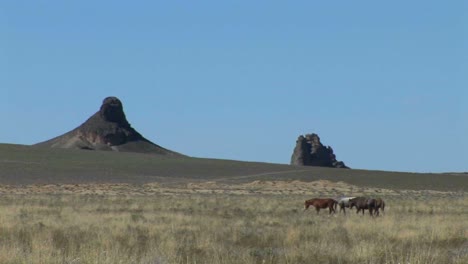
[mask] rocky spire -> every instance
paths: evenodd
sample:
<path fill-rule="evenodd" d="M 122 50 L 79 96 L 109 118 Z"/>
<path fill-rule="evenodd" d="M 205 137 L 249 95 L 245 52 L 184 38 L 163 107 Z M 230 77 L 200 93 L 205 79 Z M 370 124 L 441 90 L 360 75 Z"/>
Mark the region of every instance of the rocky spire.
<path fill-rule="evenodd" d="M 349 168 L 342 162 L 337 160 L 332 148 L 329 146 L 325 146 L 322 144 L 318 135 L 314 133 L 310 134 L 300 135 L 297 140 L 291 159 L 291 165 L 314 166 L 328 167 L 343 168 Z"/>
<path fill-rule="evenodd" d="M 100 116 L 106 121 L 113 122 L 120 124 L 122 126 L 129 126 L 129 124 L 126 118 L 125 114 L 123 110 L 123 106 L 120 100 L 116 97 L 108 97 L 104 99 L 99 112 Z"/>

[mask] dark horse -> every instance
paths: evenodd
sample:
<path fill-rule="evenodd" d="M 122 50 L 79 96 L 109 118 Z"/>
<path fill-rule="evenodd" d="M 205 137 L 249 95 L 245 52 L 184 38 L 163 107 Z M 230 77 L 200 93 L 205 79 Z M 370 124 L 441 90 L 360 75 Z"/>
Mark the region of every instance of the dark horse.
<path fill-rule="evenodd" d="M 355 205 L 357 209 L 357 213 L 362 210 L 362 214 L 364 215 L 364 210 L 369 210 L 370 216 L 373 216 L 374 210 L 376 210 L 376 200 L 371 198 L 361 197 L 357 197 L 349 200 L 349 205 L 351 209 L 352 209 Z"/>
<path fill-rule="evenodd" d="M 336 200 L 329 198 L 323 198 L 325 199 L 317 198 L 313 198 L 315 199 L 306 200 L 304 204 L 304 211 L 310 207 L 308 206 L 314 206 L 318 215 L 319 212 L 321 208 L 322 209 L 329 208 L 329 214 L 333 213 L 331 212 L 335 213 L 336 205 L 338 204 Z"/>
<path fill-rule="evenodd" d="M 375 215 L 379 216 L 380 214 L 379 208 L 380 209 L 382 209 L 382 213 L 384 213 L 385 205 L 385 204 L 384 200 L 380 198 L 376 198 Z"/>

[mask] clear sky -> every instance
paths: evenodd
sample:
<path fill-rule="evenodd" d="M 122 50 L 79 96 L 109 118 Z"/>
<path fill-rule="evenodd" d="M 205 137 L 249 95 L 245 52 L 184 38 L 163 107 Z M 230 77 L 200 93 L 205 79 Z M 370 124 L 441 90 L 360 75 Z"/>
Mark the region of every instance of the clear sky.
<path fill-rule="evenodd" d="M 192 156 L 281 163 L 289 163 L 298 134 L 319 133 L 323 144 L 332 146 L 338 159 L 353 168 L 423 172 L 468 171 L 468 4 L 464 1 L 154 1 L 13 1 L 0 1 L 0 116 L 2 123 L 0 143 L 31 144 L 46 140 L 75 128 L 97 111 L 106 96 L 116 96 L 121 98 L 129 123 L 148 139 L 167 148 Z"/>

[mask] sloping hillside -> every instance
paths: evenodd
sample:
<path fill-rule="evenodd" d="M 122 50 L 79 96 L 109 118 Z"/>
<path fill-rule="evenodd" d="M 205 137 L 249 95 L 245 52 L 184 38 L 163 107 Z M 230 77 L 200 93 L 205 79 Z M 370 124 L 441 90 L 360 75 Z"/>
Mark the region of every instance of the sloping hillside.
<path fill-rule="evenodd" d="M 72 184 L 79 183 L 142 183 L 155 182 L 181 184 L 214 180 L 221 183 L 244 183 L 259 180 L 289 180 L 312 181 L 318 180 L 341 181 L 359 186 L 366 186 L 395 189 L 432 190 L 468 190 L 468 177 L 463 174 L 432 174 L 410 173 L 358 170 L 346 170 L 330 168 L 294 166 L 289 165 L 225 160 L 160 156 L 147 154 L 66 149 L 55 149 L 41 147 L 5 144 L 0 144 L 0 184 L 14 185 L 64 183 Z"/>

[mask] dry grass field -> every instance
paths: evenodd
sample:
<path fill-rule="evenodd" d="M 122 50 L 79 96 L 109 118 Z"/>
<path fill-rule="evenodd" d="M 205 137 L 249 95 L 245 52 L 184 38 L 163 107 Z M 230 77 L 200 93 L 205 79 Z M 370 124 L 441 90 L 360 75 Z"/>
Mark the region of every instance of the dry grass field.
<path fill-rule="evenodd" d="M 468 198 L 464 192 L 397 191 L 380 189 L 360 188 L 342 183 L 320 181 L 307 183 L 294 181 L 284 182 L 267 182 L 255 181 L 247 184 L 225 185 L 211 182 L 181 185 L 177 188 L 164 186 L 158 183 L 141 185 L 119 184 L 1 186 L 0 211 L 0 263 L 145 263 L 149 264 L 178 263 L 400 263 L 468 263 Z M 354 195 L 379 195 L 387 201 L 385 216 L 373 218 L 368 215 L 356 215 L 354 211 L 330 216 L 323 210 L 317 216 L 314 210 L 303 211 L 303 201 L 314 196 L 333 196 L 348 191 Z"/>
<path fill-rule="evenodd" d="M 143 154 L 47 149 L 17 145 L 0 144 L 0 263 L 71 263 L 121 264 L 224 263 L 380 263 L 422 264 L 431 263 L 468 263 L 468 176 L 462 173 L 438 174 L 335 169 L 225 160 L 186 158 L 167 158 Z M 324 210 L 317 216 L 314 210 L 303 211 L 304 200 L 316 197 L 337 197 L 342 196 L 367 196 L 384 198 L 387 203 L 385 215 L 373 218 L 368 215 L 358 215 L 353 211 L 346 215 L 338 214 L 330 216 Z"/>

